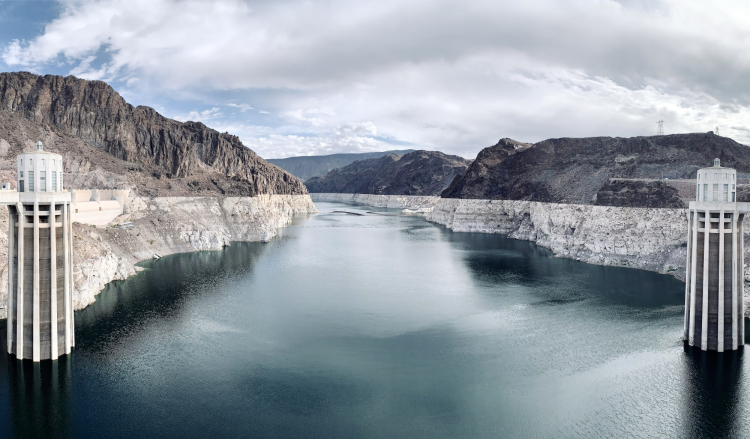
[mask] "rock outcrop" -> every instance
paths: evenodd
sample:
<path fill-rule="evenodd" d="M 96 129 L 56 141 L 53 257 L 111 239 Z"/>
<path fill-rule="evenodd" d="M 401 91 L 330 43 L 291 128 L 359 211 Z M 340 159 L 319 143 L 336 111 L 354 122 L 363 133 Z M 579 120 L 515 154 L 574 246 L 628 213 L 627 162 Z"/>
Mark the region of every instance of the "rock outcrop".
<path fill-rule="evenodd" d="M 604 184 L 597 193 L 593 204 L 600 206 L 633 207 L 662 208 L 688 208 L 687 204 L 680 196 L 679 190 L 671 186 L 667 182 L 661 181 L 625 180 L 617 179 L 612 179 Z"/>
<path fill-rule="evenodd" d="M 220 133 L 198 122 L 180 122 L 164 117 L 150 107 L 129 105 L 117 92 L 104 82 L 49 75 L 41 76 L 25 72 L 0 73 L 0 125 L 0 155 L 13 157 L 26 147 L 26 141 L 42 140 L 50 151 L 62 154 L 72 172 L 82 168 L 87 174 L 100 169 L 100 173 L 89 177 L 94 180 L 129 180 L 142 195 L 170 195 L 177 189 L 183 193 L 210 192 L 223 195 L 253 196 L 261 194 L 306 194 L 306 189 L 296 177 L 262 159 L 241 143 L 238 137 L 225 133 Z"/>
<path fill-rule="evenodd" d="M 341 193 L 391 195 L 436 196 L 449 185 L 456 175 L 466 170 L 470 161 L 457 156 L 448 155 L 435 151 L 417 151 L 401 156 L 392 154 L 376 159 L 359 160 L 347 166 L 336 169 L 323 176 L 309 179 L 305 183 L 310 193 Z"/>
<path fill-rule="evenodd" d="M 504 139 L 494 146 L 482 150 L 466 172 L 456 178 L 442 194 L 443 198 L 509 200 L 521 200 L 573 204 L 594 204 L 598 192 L 613 178 L 636 179 L 682 179 L 695 178 L 696 169 L 712 165 L 714 158 L 720 158 L 723 166 L 732 167 L 738 170 L 740 178 L 746 178 L 750 171 L 750 148 L 727 138 L 708 133 L 698 133 L 647 137 L 619 138 L 608 137 L 548 139 L 532 145 Z M 637 206 L 641 197 L 637 190 L 629 192 L 635 197 L 631 203 L 624 202 L 624 192 L 618 203 Z"/>
<path fill-rule="evenodd" d="M 340 168 L 348 165 L 358 160 L 363 160 L 371 158 L 379 158 L 383 156 L 391 154 L 402 155 L 415 151 L 410 149 L 408 150 L 396 150 L 366 153 L 354 153 L 334 154 L 318 156 L 305 156 L 291 157 L 279 159 L 267 159 L 267 161 L 278 166 L 304 181 L 314 177 L 324 175 L 336 168 Z"/>

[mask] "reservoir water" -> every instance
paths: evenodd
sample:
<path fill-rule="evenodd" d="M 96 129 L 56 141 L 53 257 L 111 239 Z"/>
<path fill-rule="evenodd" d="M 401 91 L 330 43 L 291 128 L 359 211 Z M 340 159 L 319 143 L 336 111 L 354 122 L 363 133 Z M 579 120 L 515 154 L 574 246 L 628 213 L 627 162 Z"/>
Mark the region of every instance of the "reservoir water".
<path fill-rule="evenodd" d="M 625 268 L 595 266 L 556 257 L 534 244 L 497 235 L 455 233 L 414 216 L 400 216 L 398 211 L 318 202 L 320 214 L 297 219 L 270 243 L 235 243 L 221 251 L 174 255 L 142 264 L 146 270 L 127 280 L 110 284 L 93 305 L 77 313 L 75 354 L 55 362 L 19 362 L 0 354 L 0 433 L 1 437 L 229 437 L 390 438 L 733 437 L 750 435 L 748 365 L 742 354 L 709 355 L 684 350 L 682 342 L 684 284 L 668 276 Z"/>

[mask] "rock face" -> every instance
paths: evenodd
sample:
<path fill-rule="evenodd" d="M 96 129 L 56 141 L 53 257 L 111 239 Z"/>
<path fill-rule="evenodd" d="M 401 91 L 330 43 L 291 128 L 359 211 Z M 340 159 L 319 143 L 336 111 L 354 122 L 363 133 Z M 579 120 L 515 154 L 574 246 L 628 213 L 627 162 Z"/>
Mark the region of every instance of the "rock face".
<path fill-rule="evenodd" d="M 470 161 L 457 156 L 453 156 L 434 151 L 417 151 L 401 156 L 392 154 L 376 159 L 360 160 L 342 168 L 336 169 L 323 176 L 309 179 L 305 183 L 310 193 L 344 193 L 390 195 L 436 196 L 449 185 L 456 175 L 466 170 Z"/>
<path fill-rule="evenodd" d="M 443 198 L 521 200 L 575 204 L 594 204 L 597 193 L 613 178 L 642 179 L 678 179 L 695 178 L 696 169 L 712 165 L 714 158 L 720 158 L 723 166 L 732 167 L 742 174 L 750 174 L 750 148 L 727 138 L 708 133 L 696 133 L 646 137 L 622 138 L 603 137 L 550 139 L 531 145 L 504 139 L 494 146 L 482 150 L 466 172 L 456 178 L 442 194 Z M 634 196 L 633 207 L 644 200 L 637 189 L 629 192 Z M 616 203 L 624 203 L 625 192 Z"/>
<path fill-rule="evenodd" d="M 12 157 L 25 148 L 25 141 L 44 140 L 51 151 L 60 153 L 66 158 L 66 164 L 74 173 L 76 167 L 84 168 L 86 173 L 101 169 L 100 175 L 91 176 L 94 180 L 121 177 L 129 173 L 140 174 L 134 185 L 144 193 L 155 195 L 153 188 L 165 187 L 164 196 L 174 189 L 164 180 L 170 180 L 192 192 L 206 191 L 247 196 L 262 194 L 306 194 L 306 189 L 297 178 L 262 159 L 243 145 L 236 136 L 215 131 L 198 122 L 182 123 L 162 116 L 150 107 L 130 105 L 106 83 L 52 75 L 40 76 L 25 72 L 0 73 L 0 108 L 4 114 L 0 126 L 0 152 Z M 31 122 L 31 127 L 13 118 L 7 115 L 16 116 Z M 18 124 L 27 135 L 17 139 Z M 28 139 L 36 127 L 39 137 Z M 94 153 L 90 150 L 103 151 L 105 155 Z M 155 179 L 161 184 L 149 184 Z"/>
<path fill-rule="evenodd" d="M 612 179 L 603 185 L 597 193 L 594 204 L 600 206 L 637 207 L 660 208 L 687 208 L 688 206 L 682 199 L 677 189 L 662 181 L 648 181 Z"/>
<path fill-rule="evenodd" d="M 358 160 L 364 160 L 370 158 L 378 158 L 389 154 L 404 155 L 416 150 L 397 150 L 369 153 L 334 154 L 319 156 L 306 156 L 292 157 L 280 159 L 267 159 L 267 161 L 278 166 L 297 177 L 303 181 L 313 177 L 325 175 L 334 169 L 346 166 Z"/>
<path fill-rule="evenodd" d="M 278 228 L 290 223 L 294 215 L 317 212 L 308 195 L 262 195 L 254 197 L 132 197 L 127 200 L 124 214 L 108 227 L 98 227 L 74 223 L 73 271 L 74 287 L 73 299 L 75 309 L 81 309 L 95 301 L 96 295 L 111 281 L 124 279 L 136 272 L 135 263 L 158 254 L 162 256 L 182 252 L 218 250 L 232 241 L 267 241 L 276 236 Z M 8 208 L 0 208 L 0 257 L 5 261 L 0 272 L 0 318 L 6 318 L 7 278 L 7 246 Z M 117 225 L 126 222 L 133 222 L 125 227 Z"/>
<path fill-rule="evenodd" d="M 507 200 L 475 200 L 441 199 L 427 220 L 445 225 L 452 230 L 462 232 L 501 233 L 513 238 L 531 241 L 552 250 L 555 255 L 601 265 L 624 266 L 671 274 L 684 279 L 686 256 L 687 222 L 685 209 L 656 209 L 562 204 Z"/>

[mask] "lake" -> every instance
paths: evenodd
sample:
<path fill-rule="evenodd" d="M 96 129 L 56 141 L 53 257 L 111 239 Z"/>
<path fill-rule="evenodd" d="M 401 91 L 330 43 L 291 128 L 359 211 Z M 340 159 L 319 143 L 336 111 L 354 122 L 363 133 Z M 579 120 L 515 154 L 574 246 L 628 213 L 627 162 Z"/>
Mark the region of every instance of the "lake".
<path fill-rule="evenodd" d="M 412 438 L 709 437 L 749 436 L 747 364 L 741 352 L 718 355 L 684 350 L 682 340 L 685 284 L 669 276 L 626 268 L 597 266 L 555 257 L 545 248 L 499 235 L 457 233 L 395 210 L 317 202 L 320 214 L 297 218 L 269 243 L 234 243 L 221 251 L 174 255 L 141 264 L 146 270 L 125 281 L 111 283 L 92 306 L 75 313 L 76 345 L 74 353 L 55 362 L 31 363 L 0 356 L 0 435 L 7 437 L 198 437 Z M 6 352 L 3 321 L 2 350 Z"/>

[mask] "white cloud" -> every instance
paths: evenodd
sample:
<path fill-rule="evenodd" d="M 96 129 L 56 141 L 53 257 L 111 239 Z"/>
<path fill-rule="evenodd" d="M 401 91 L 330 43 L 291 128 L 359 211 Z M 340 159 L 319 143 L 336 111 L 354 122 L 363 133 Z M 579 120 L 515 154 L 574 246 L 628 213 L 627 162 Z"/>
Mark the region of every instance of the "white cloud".
<path fill-rule="evenodd" d="M 248 104 L 237 104 L 231 103 L 227 106 L 238 108 L 241 112 L 245 112 L 249 110 L 253 110 L 254 108 Z"/>
<path fill-rule="evenodd" d="M 280 158 L 292 156 L 313 155 L 324 155 L 345 152 L 373 152 L 394 149 L 393 145 L 356 132 L 349 127 L 338 127 L 330 132 L 312 136 L 288 135 L 272 134 L 259 137 L 241 137 L 243 143 L 258 153 L 262 158 Z"/>
<path fill-rule="evenodd" d="M 736 0 L 713 3 L 694 1 L 529 0 L 522 2 L 422 0 L 329 1 L 292 0 L 269 2 L 174 0 L 64 0 L 62 16 L 48 24 L 42 34 L 31 41 L 13 41 L 1 51 L 5 64 L 43 71 L 46 64 L 71 63 L 71 73 L 85 78 L 124 81 L 131 90 L 198 97 L 214 108 L 177 115 L 178 120 L 210 121 L 215 126 L 238 125 L 237 134 L 268 158 L 293 153 L 356 151 L 393 146 L 375 138 L 388 138 L 471 157 L 481 148 L 505 136 L 533 142 L 550 137 L 604 135 L 630 136 L 655 133 L 655 120 L 664 119 L 667 132 L 706 131 L 719 125 L 723 134 L 750 143 L 750 132 L 741 129 L 750 115 L 750 59 L 745 56 L 744 42 L 750 39 L 750 4 Z M 219 110 L 224 105 L 237 109 L 248 121 L 238 122 Z M 242 91 L 248 99 L 230 99 L 230 105 L 224 95 Z M 356 131 L 358 126 L 370 126 L 374 131 Z M 267 124 L 263 129 L 254 128 L 260 121 Z"/>

